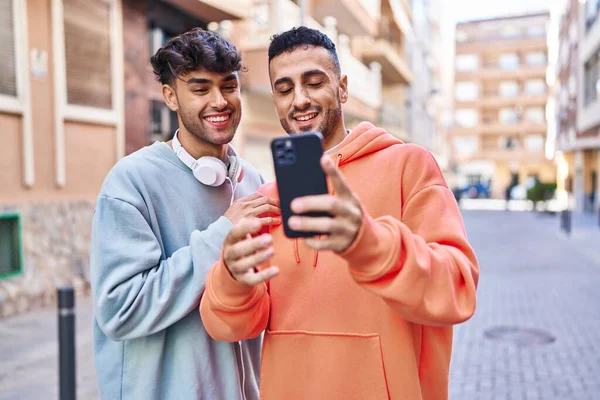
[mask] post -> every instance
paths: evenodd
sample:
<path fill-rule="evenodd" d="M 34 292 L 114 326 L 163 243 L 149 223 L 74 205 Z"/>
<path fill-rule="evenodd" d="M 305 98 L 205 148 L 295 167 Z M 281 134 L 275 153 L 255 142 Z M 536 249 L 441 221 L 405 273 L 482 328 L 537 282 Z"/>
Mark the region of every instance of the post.
<path fill-rule="evenodd" d="M 571 231 L 571 213 L 570 209 L 567 208 L 562 211 L 561 216 L 561 229 L 564 230 L 567 235 L 570 235 Z"/>
<path fill-rule="evenodd" d="M 305 26 L 306 12 L 306 3 L 305 5 L 306 0 L 298 0 L 298 4 L 300 11 L 300 26 Z"/>
<path fill-rule="evenodd" d="M 76 400 L 76 361 L 75 338 L 75 306 L 74 291 L 72 287 L 66 287 L 57 289 L 58 305 L 59 365 L 59 400 Z"/>

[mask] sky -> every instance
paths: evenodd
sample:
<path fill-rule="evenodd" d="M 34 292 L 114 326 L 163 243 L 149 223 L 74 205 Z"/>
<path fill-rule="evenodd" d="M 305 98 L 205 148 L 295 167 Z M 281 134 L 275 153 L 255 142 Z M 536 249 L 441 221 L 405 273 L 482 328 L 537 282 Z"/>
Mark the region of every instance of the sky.
<path fill-rule="evenodd" d="M 510 15 L 548 10 L 552 6 L 557 3 L 557 0 L 442 0 L 443 8 L 443 15 L 453 22 L 494 17 L 501 15 Z"/>

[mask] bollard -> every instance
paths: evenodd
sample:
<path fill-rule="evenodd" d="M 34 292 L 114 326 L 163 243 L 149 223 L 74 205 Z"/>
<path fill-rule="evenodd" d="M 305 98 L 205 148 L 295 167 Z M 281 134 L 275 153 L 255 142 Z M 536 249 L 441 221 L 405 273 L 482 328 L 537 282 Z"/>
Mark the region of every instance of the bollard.
<path fill-rule="evenodd" d="M 76 400 L 76 362 L 75 339 L 75 306 L 74 291 L 72 287 L 67 287 L 63 288 L 58 288 L 58 323 L 59 345 L 59 400 Z"/>
<path fill-rule="evenodd" d="M 564 230 L 567 235 L 570 235 L 571 231 L 571 211 L 568 209 L 566 209 L 562 211 L 561 216 L 561 229 Z"/>

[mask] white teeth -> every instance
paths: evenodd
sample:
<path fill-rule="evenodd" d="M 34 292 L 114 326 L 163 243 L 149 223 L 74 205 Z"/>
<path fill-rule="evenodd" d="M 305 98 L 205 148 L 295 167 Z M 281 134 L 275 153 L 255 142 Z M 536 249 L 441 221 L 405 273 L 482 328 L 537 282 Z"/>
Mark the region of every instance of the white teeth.
<path fill-rule="evenodd" d="M 306 121 L 315 117 L 316 117 L 317 114 L 315 113 L 304 116 L 299 117 L 295 118 L 300 121 Z"/>
<path fill-rule="evenodd" d="M 229 119 L 229 115 L 225 115 L 227 116 L 208 117 L 205 118 L 210 122 L 223 122 Z"/>

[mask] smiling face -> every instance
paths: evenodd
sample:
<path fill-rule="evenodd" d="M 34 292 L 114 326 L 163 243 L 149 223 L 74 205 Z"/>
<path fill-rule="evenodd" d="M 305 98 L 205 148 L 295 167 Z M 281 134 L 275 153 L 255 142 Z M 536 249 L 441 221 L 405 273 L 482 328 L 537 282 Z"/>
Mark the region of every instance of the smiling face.
<path fill-rule="evenodd" d="M 312 46 L 300 46 L 291 52 L 286 51 L 278 55 L 271 60 L 269 68 L 275 105 L 282 126 L 286 132 L 290 134 L 315 130 L 320 131 L 326 141 L 341 134 L 342 139 L 345 134 L 341 106 L 347 99 L 347 80 L 345 76 L 339 77 L 339 72 L 335 66 L 330 53 L 325 48 Z"/>
<path fill-rule="evenodd" d="M 170 108 L 178 113 L 180 127 L 208 144 L 217 146 L 229 143 L 233 138 L 241 119 L 241 97 L 238 72 L 220 74 L 198 69 L 175 81 L 174 89 L 168 85 L 164 85 L 163 90 L 167 90 L 165 97 Z"/>

